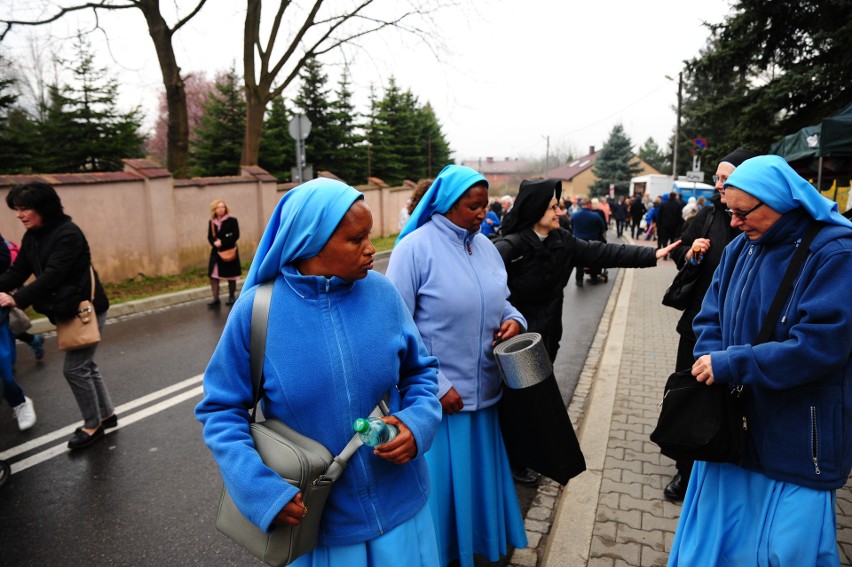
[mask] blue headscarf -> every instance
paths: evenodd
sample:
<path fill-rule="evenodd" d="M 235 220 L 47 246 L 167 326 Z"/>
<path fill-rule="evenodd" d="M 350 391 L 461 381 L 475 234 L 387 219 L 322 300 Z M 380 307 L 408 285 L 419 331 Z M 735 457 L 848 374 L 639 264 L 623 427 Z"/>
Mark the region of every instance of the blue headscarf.
<path fill-rule="evenodd" d="M 346 213 L 354 202 L 364 195 L 341 181 L 319 178 L 307 182 L 287 192 L 280 200 L 262 236 L 244 284 L 247 288 L 276 278 L 284 266 L 296 260 L 314 257 L 321 251 Z"/>
<path fill-rule="evenodd" d="M 468 167 L 455 165 L 447 165 L 437 176 L 412 213 L 409 219 L 401 231 L 396 242 L 398 243 L 406 236 L 427 222 L 436 213 L 442 214 L 447 212 L 465 191 L 477 183 L 483 183 L 487 189 L 488 185 L 486 178 L 476 171 Z"/>
<path fill-rule="evenodd" d="M 797 174 L 782 157 L 774 155 L 753 157 L 745 161 L 731 173 L 724 187 L 739 189 L 753 196 L 781 214 L 800 207 L 804 208 L 814 219 L 823 222 L 852 228 L 852 223 L 838 212 L 838 205 L 820 194 L 809 182 Z"/>

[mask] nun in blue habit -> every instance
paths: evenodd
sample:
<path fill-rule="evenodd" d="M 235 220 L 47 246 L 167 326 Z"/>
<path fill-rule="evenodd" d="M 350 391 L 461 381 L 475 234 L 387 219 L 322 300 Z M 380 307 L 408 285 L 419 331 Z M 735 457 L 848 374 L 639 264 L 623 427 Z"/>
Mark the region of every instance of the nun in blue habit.
<path fill-rule="evenodd" d="M 252 303 L 259 283 L 274 281 L 264 362 L 263 415 L 279 420 L 338 454 L 352 437 L 354 419 L 367 416 L 386 392 L 390 392 L 391 415 L 383 419 L 401 429 L 398 437 L 374 450 L 365 446 L 358 449 L 332 490 L 321 519 L 318 548 L 291 564 L 314 567 L 382 567 L 394 565 L 433 567 L 438 561 L 435 535 L 427 502 L 430 486 L 424 454 L 430 447 L 442 416 L 437 396 L 437 360 L 427 352 L 408 310 L 393 285 L 383 276 L 371 270 L 374 249 L 369 238 L 373 219 L 361 193 L 341 182 L 317 178 L 290 191 L 280 200 L 260 242 L 241 295 L 233 309 L 204 376 L 204 395 L 195 412 L 232 499 L 243 514 L 262 530 L 269 531 L 282 524 L 296 525 L 312 511 L 304 506 L 299 491 L 261 462 L 249 433 L 249 415 L 252 405 L 249 342 Z"/>
<path fill-rule="evenodd" d="M 527 540 L 499 422 L 497 405 L 502 394 L 502 382 L 492 350 L 495 342 L 515 335 L 527 324 L 522 314 L 508 302 L 507 276 L 502 259 L 491 241 L 479 231 L 488 208 L 488 184 L 483 176 L 471 168 L 449 165 L 440 172 L 413 212 L 400 235 L 390 259 L 387 275 L 399 291 L 431 353 L 439 359 L 438 392 L 444 416 L 432 447 L 426 457 L 434 487 L 429 500 L 438 539 L 441 567 L 457 559 L 462 567 L 473 567 L 475 554 L 496 562 L 510 547 L 525 548 Z"/>
<path fill-rule="evenodd" d="M 690 478 L 668 566 L 828 567 L 840 565 L 836 539 L 835 491 L 846 483 L 852 468 L 852 233 L 852 223 L 838 213 L 837 205 L 822 196 L 779 156 L 761 156 L 744 161 L 725 182 L 730 225 L 742 231 L 725 250 L 693 326 L 697 337 L 692 373 L 699 382 L 743 386 L 747 424 L 746 454 L 740 464 L 696 462 Z M 795 280 L 789 296 L 768 341 L 752 347 L 795 249 L 813 224 L 821 227 Z"/>

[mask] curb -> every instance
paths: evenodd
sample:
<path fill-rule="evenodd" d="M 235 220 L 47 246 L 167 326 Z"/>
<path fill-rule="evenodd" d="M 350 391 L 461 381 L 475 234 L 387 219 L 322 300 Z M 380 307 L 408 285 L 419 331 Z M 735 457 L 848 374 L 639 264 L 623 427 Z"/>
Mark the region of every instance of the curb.
<path fill-rule="evenodd" d="M 507 567 L 536 567 L 548 564 L 548 557 L 554 544 L 551 531 L 554 525 L 563 496 L 572 482 L 579 482 L 573 478 L 565 488 L 550 479 L 542 479 L 532 505 L 525 516 L 525 524 L 528 540 L 528 548 L 513 550 Z M 601 360 L 609 333 L 615 308 L 621 292 L 626 270 L 621 268 L 618 273 L 592 343 L 568 408 L 569 417 L 579 438 L 582 438 L 586 415 L 592 400 L 594 382 L 600 368 Z M 594 471 L 587 470 L 580 475 L 590 476 Z M 595 494 L 595 506 L 598 500 Z"/>

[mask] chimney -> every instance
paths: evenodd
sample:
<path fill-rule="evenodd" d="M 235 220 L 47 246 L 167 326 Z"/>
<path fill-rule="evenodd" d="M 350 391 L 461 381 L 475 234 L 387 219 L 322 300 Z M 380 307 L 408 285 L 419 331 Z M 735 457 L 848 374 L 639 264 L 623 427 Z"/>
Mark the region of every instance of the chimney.
<path fill-rule="evenodd" d="M 494 162 L 494 158 L 489 156 L 489 157 L 486 158 L 486 162 L 488 163 L 492 163 Z"/>
<path fill-rule="evenodd" d="M 595 153 L 595 146 L 589 146 L 589 155 L 591 155 Z"/>

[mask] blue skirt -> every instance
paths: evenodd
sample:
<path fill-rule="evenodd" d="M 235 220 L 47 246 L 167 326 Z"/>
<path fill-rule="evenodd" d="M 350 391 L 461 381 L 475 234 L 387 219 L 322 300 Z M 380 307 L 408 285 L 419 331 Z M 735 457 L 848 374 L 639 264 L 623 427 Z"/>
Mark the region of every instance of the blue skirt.
<path fill-rule="evenodd" d="M 429 502 L 438 542 L 441 567 L 458 558 L 462 567 L 473 567 L 475 553 L 495 562 L 508 551 L 508 547 L 522 548 L 528 545 L 524 525 L 499 424 L 497 405 L 481 410 L 444 416 L 431 448 L 425 455 L 430 473 L 431 489 Z"/>
<path fill-rule="evenodd" d="M 668 563 L 669 567 L 696 565 L 774 567 L 836 567 L 840 565 L 836 538 L 835 491 L 810 489 L 791 483 L 773 480 L 758 472 L 747 470 L 732 464 L 697 461 L 693 468 Z"/>
<path fill-rule="evenodd" d="M 335 546 L 317 546 L 312 553 L 300 557 L 289 565 L 295 567 L 386 567 L 392 565 L 420 567 L 434 567 L 439 564 L 434 529 L 428 506 L 423 506 L 415 516 L 373 540 L 355 544 Z"/>

